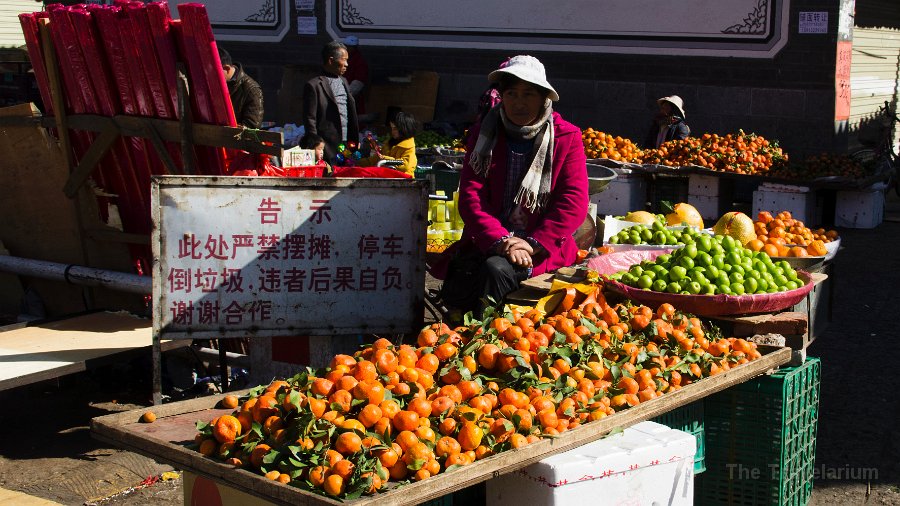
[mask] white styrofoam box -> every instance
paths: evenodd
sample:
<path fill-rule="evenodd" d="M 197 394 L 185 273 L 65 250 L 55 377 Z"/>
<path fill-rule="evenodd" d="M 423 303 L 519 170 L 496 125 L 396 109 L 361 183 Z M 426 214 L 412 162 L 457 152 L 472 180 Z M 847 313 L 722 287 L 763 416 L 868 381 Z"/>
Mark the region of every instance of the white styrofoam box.
<path fill-rule="evenodd" d="M 603 243 L 607 243 L 610 238 L 618 233 L 622 230 L 635 226 L 638 223 L 618 219 L 613 216 L 609 215 L 604 218 Z"/>
<path fill-rule="evenodd" d="M 751 217 L 755 220 L 760 211 L 769 211 L 774 215 L 782 211 L 789 211 L 794 219 L 800 220 L 808 224 L 820 223 L 821 219 L 816 214 L 816 198 L 815 193 L 810 191 L 802 192 L 787 192 L 763 190 L 753 191 L 753 209 Z"/>
<path fill-rule="evenodd" d="M 692 195 L 689 194 L 688 199 L 688 203 L 697 209 L 704 221 L 713 222 L 718 220 L 720 216 L 719 207 L 719 202 L 720 196 L 716 195 L 714 196 Z"/>
<path fill-rule="evenodd" d="M 696 438 L 689 434 L 652 422 L 643 422 L 626 429 L 621 433 L 542 460 L 519 471 L 487 481 L 487 506 L 511 505 L 633 504 L 693 505 L 693 472 Z"/>
<path fill-rule="evenodd" d="M 624 215 L 631 211 L 645 210 L 647 188 L 646 181 L 639 175 L 620 175 L 610 182 L 605 191 L 591 196 L 591 202 L 597 203 L 597 213 L 605 215 Z"/>
<path fill-rule="evenodd" d="M 884 192 L 880 190 L 873 190 L 869 191 L 836 191 L 835 218 L 834 223 L 837 227 L 860 228 L 866 229 L 876 227 L 883 221 L 884 203 Z"/>
<path fill-rule="evenodd" d="M 720 189 L 721 177 L 711 175 L 689 174 L 689 195 L 712 197 L 720 195 Z"/>

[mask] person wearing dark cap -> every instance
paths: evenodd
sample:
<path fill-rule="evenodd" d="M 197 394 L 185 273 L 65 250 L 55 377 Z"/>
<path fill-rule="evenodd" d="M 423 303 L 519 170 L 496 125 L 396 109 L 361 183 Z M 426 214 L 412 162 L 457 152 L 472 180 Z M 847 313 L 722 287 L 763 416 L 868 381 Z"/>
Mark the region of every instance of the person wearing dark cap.
<path fill-rule="evenodd" d="M 659 110 L 650 128 L 645 143 L 645 148 L 657 148 L 666 141 L 684 139 L 690 136 L 690 129 L 684 120 L 685 116 L 683 105 L 683 101 L 677 94 L 657 99 Z"/>
<path fill-rule="evenodd" d="M 346 47 L 341 41 L 331 41 L 322 48 L 322 74 L 309 80 L 304 86 L 303 97 L 303 123 L 306 133 L 317 134 L 325 140 L 326 162 L 334 164 L 340 143 L 350 141 L 357 144 L 359 140 L 358 123 L 355 102 L 347 81 L 343 76 L 348 68 L 348 52 Z"/>
<path fill-rule="evenodd" d="M 248 128 L 259 129 L 262 123 L 264 110 L 263 105 L 263 95 L 260 85 L 243 71 L 241 64 L 233 62 L 231 55 L 225 50 L 219 47 L 218 52 L 222 67 L 225 74 L 228 88 L 237 124 Z"/>

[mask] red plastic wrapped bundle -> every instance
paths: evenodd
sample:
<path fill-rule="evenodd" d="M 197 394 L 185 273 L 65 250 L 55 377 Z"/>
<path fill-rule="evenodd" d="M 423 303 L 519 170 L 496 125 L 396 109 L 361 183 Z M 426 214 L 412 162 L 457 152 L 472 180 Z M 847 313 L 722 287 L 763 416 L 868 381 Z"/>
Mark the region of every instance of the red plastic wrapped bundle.
<path fill-rule="evenodd" d="M 172 118 L 177 117 L 177 69 L 176 65 L 177 59 L 175 45 L 169 23 L 172 21 L 167 3 L 161 2 L 146 3 L 146 13 L 151 36 L 158 59 L 163 77 L 164 88 L 168 97 L 173 113 Z"/>
<path fill-rule="evenodd" d="M 142 56 L 138 60 L 151 97 L 155 117 L 166 119 L 177 119 L 176 110 L 172 103 L 177 103 L 177 97 L 173 100 L 158 58 L 158 52 L 152 36 L 147 10 L 143 3 L 133 2 L 123 7 L 124 16 L 126 21 L 123 25 L 129 27 L 134 46 Z M 180 150 L 178 146 L 171 143 L 165 143 L 167 151 L 174 164 L 178 166 L 182 166 Z M 151 173 L 156 174 L 166 174 L 165 167 L 161 164 L 151 167 Z M 174 63 L 174 56 L 170 59 Z M 159 154 L 154 151 L 154 156 Z M 173 66 L 172 72 L 176 71 Z"/>
<path fill-rule="evenodd" d="M 334 167 L 334 177 L 374 178 L 410 179 L 414 176 L 388 167 Z"/>
<path fill-rule="evenodd" d="M 56 48 L 62 79 L 62 84 L 67 101 L 72 107 L 72 114 L 102 114 L 81 48 L 81 44 L 68 15 L 69 8 L 48 6 L 48 12 L 51 24 L 51 37 Z M 133 179 L 134 172 L 126 159 L 108 155 L 101 160 L 99 167 L 104 181 L 112 192 L 118 195 L 129 195 L 118 202 L 123 225 L 134 231 L 149 230 L 149 226 L 141 223 L 142 217 L 149 218 L 149 200 L 144 199 L 140 186 Z M 83 155 L 96 136 L 92 133 L 78 132 L 72 136 L 80 139 L 80 145 L 75 145 L 77 160 Z M 147 211 L 142 213 L 146 207 Z"/>
<path fill-rule="evenodd" d="M 199 72 L 202 79 L 206 82 L 210 98 L 209 104 L 214 123 L 227 126 L 237 126 L 236 120 L 231 103 L 223 68 L 220 61 L 216 44 L 205 6 L 195 3 L 178 4 L 179 13 L 187 39 L 193 40 L 193 45 L 184 49 L 188 52 L 195 53 L 199 68 L 191 69 Z"/>
<path fill-rule="evenodd" d="M 235 155 L 231 158 L 231 162 L 229 166 L 229 175 L 234 176 L 255 176 L 278 177 L 285 177 L 287 174 L 284 169 L 272 165 L 269 155 L 252 153 L 241 151 L 237 151 Z"/>
<path fill-rule="evenodd" d="M 170 28 L 175 36 L 177 50 L 183 61 L 187 62 L 187 77 L 190 85 L 192 113 L 195 121 L 208 124 L 215 124 L 214 117 L 210 104 L 211 100 L 208 86 L 198 70 L 201 65 L 198 54 L 190 48 L 195 44 L 194 39 L 186 33 L 182 20 L 175 20 L 170 23 Z M 218 148 L 196 149 L 199 173 L 212 175 L 225 173 L 226 164 L 224 149 Z"/>
<path fill-rule="evenodd" d="M 70 114 L 95 114 L 109 117 L 119 114 L 177 120 L 177 61 L 185 62 L 191 90 L 191 107 L 195 120 L 201 123 L 236 126 L 223 72 L 205 7 L 198 4 L 182 5 L 184 22 L 171 20 L 166 2 L 146 4 L 134 1 L 117 0 L 114 6 L 83 6 L 67 7 L 55 4 L 49 5 L 46 12 L 19 15 L 20 21 L 46 112 L 52 115 L 54 111 L 39 24 L 48 18 L 51 41 L 56 51 L 65 110 Z M 145 233 L 150 232 L 150 175 L 165 173 L 164 166 L 149 139 L 125 138 L 116 141 L 91 176 L 102 188 L 116 195 L 126 232 Z M 216 175 L 225 173 L 226 152 L 223 148 L 195 147 L 201 173 Z M 70 136 L 75 162 L 79 161 L 90 148 L 97 134 L 73 129 Z M 167 142 L 166 148 L 175 165 L 182 165 L 180 147 Z M 262 171 L 270 175 L 282 175 L 264 164 Z M 142 261 L 149 257 L 143 251 L 135 256 Z"/>
<path fill-rule="evenodd" d="M 119 29 L 121 13 L 119 7 L 104 7 L 92 5 L 88 7 L 105 49 L 104 53 L 110 73 L 110 79 L 118 97 L 120 106 L 124 114 L 136 116 L 143 115 L 136 99 L 138 94 L 135 88 L 135 83 L 131 78 L 129 56 L 126 52 Z M 151 155 L 153 148 L 149 140 L 130 137 L 126 140 L 134 165 L 135 171 L 141 187 L 149 190 L 150 184 L 151 167 L 153 163 L 158 163 L 158 157 Z"/>
<path fill-rule="evenodd" d="M 38 29 L 38 19 L 36 14 L 30 13 L 24 13 L 19 15 L 20 24 L 22 28 L 29 57 L 46 113 L 53 114 L 52 101 L 49 91 L 49 82 L 46 68 L 44 62 L 44 53 L 41 46 L 40 37 Z"/>

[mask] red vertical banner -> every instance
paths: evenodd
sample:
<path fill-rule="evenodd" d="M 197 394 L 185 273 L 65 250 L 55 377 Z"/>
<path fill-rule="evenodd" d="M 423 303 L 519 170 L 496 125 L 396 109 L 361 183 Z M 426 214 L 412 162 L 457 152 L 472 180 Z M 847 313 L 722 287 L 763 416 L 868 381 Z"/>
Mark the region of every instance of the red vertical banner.
<path fill-rule="evenodd" d="M 835 121 L 845 121 L 849 119 L 851 104 L 851 67 L 852 41 L 837 41 L 837 49 L 835 75 Z"/>

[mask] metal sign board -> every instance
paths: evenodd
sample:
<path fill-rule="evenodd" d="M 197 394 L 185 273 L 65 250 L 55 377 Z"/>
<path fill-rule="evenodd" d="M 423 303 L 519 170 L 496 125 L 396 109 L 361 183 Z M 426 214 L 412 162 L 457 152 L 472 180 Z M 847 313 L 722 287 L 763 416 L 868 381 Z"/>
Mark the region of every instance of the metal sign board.
<path fill-rule="evenodd" d="M 428 188 L 421 182 L 397 179 L 299 179 L 185 176 L 154 177 L 152 188 L 154 274 L 153 278 L 154 330 L 163 338 L 188 338 L 270 336 L 301 334 L 325 335 L 411 332 L 421 322 L 424 300 L 424 262 Z"/>

